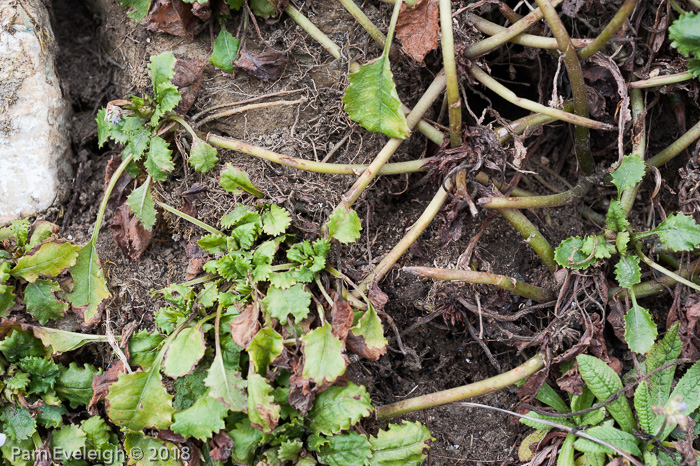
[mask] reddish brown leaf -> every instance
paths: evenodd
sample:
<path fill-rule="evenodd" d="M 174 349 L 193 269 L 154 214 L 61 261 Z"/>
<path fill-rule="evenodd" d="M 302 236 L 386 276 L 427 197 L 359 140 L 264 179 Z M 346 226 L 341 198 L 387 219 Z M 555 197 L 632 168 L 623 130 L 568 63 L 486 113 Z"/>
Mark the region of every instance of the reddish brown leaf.
<path fill-rule="evenodd" d="M 121 205 L 125 202 L 133 187 L 130 187 L 132 179 L 125 171 L 120 176 L 110 196 L 109 201 L 110 205 Z M 114 173 L 122 161 L 120 154 L 114 154 L 109 160 L 105 170 L 105 187 L 108 185 Z"/>
<path fill-rule="evenodd" d="M 199 1 L 192 4 L 192 13 L 203 21 L 207 21 L 211 16 L 212 12 L 211 10 L 211 6 L 209 1 L 203 1 L 200 3 Z"/>
<path fill-rule="evenodd" d="M 609 356 L 606 345 L 603 333 L 604 331 L 604 324 L 598 314 L 593 314 L 591 318 L 593 329 L 589 349 L 590 354 L 604 361 L 618 374 L 620 374 L 622 370 L 622 364 L 617 358 Z"/>
<path fill-rule="evenodd" d="M 380 348 L 368 347 L 363 336 L 356 336 L 351 333 L 348 333 L 346 341 L 346 345 L 349 351 L 363 358 L 376 361 L 387 352 L 386 346 Z"/>
<path fill-rule="evenodd" d="M 244 48 L 241 52 L 239 59 L 235 61 L 235 65 L 255 77 L 264 81 L 277 80 L 281 75 L 287 63 L 287 59 L 285 55 L 280 53 L 273 49 L 269 49 L 259 54 L 252 53 L 248 49 Z"/>
<path fill-rule="evenodd" d="M 532 402 L 549 375 L 549 368 L 545 367 L 528 378 L 526 382 L 521 386 L 518 392 L 518 395 L 522 402 L 527 403 Z"/>
<path fill-rule="evenodd" d="M 47 438 L 47 440 L 36 450 L 32 452 L 32 456 L 34 459 L 34 466 L 50 466 L 53 464 L 52 459 L 51 450 L 49 447 L 51 438 Z"/>
<path fill-rule="evenodd" d="M 241 347 L 246 348 L 250 342 L 257 333 L 260 328 L 260 323 L 258 322 L 259 312 L 257 307 L 254 303 L 250 303 L 242 313 L 230 322 L 231 335 L 235 343 Z"/>
<path fill-rule="evenodd" d="M 341 296 L 337 295 L 334 301 L 333 307 L 331 311 L 332 325 L 332 330 L 333 334 L 343 341 L 345 341 L 348 335 L 349 330 L 353 325 L 353 317 L 354 319 L 353 311 L 349 304 L 343 300 Z"/>
<path fill-rule="evenodd" d="M 151 242 L 153 235 L 153 231 L 146 230 L 141 223 L 131 210 L 128 204 L 124 203 L 119 208 L 112 221 L 111 227 L 114 231 L 114 238 L 117 244 L 124 254 L 133 260 L 139 261 L 141 256 Z"/>
<path fill-rule="evenodd" d="M 688 296 L 679 311 L 679 318 L 681 323 L 679 331 L 679 336 L 682 343 L 682 350 L 681 357 L 690 359 L 694 361 L 700 358 L 700 328 L 698 325 L 700 318 L 700 294 L 696 293 Z"/>
<path fill-rule="evenodd" d="M 560 378 L 556 380 L 557 383 L 561 389 L 574 395 L 582 395 L 582 390 L 585 385 L 581 376 L 578 371 L 578 367 L 574 367 L 568 371 L 564 374 Z"/>
<path fill-rule="evenodd" d="M 202 74 L 204 68 L 205 62 L 197 58 L 193 59 L 183 59 L 177 58 L 174 68 L 175 73 L 172 80 L 173 84 L 178 87 L 181 95 L 181 100 L 175 110 L 178 113 L 184 114 L 191 108 L 195 100 L 201 84 Z M 200 4 L 194 2 L 193 12 Z"/>
<path fill-rule="evenodd" d="M 375 282 L 371 282 L 368 288 L 368 297 L 378 314 L 384 313 L 384 307 L 388 301 L 388 297 L 379 287 Z"/>
<path fill-rule="evenodd" d="M 165 441 L 176 444 L 182 444 L 186 443 L 186 439 L 181 435 L 174 432 L 170 430 L 158 430 L 158 438 Z"/>
<path fill-rule="evenodd" d="M 417 62 L 422 63 L 426 55 L 437 48 L 438 44 L 439 30 L 439 19 L 438 0 L 418 0 L 413 8 L 407 8 L 405 4 L 401 6 L 401 11 L 396 26 L 396 37 L 402 41 L 404 51 Z"/>
<path fill-rule="evenodd" d="M 305 414 L 312 408 L 314 400 L 316 396 L 316 390 L 311 387 L 311 383 L 309 379 L 305 379 L 302 375 L 303 362 L 298 358 L 292 362 L 293 372 L 289 379 L 290 387 L 289 396 L 288 400 L 291 406 Z"/>
<path fill-rule="evenodd" d="M 188 190 L 181 193 L 182 203 L 182 211 L 189 215 L 193 217 L 197 217 L 197 210 L 193 202 L 199 200 L 204 197 L 204 196 L 207 191 L 207 187 L 199 183 L 194 183 Z"/>
<path fill-rule="evenodd" d="M 101 375 L 96 375 L 93 379 L 92 385 L 93 395 L 88 405 L 88 409 L 90 412 L 94 412 L 95 408 L 98 403 L 106 398 L 110 386 L 117 381 L 118 375 L 126 372 L 124 365 L 120 359 L 107 369 L 108 370 Z"/>
<path fill-rule="evenodd" d="M 183 2 L 182 0 L 155 0 L 148 15 L 145 20 L 147 29 L 152 31 L 163 32 L 190 40 L 194 39 L 195 16 L 192 12 L 192 6 Z"/>
<path fill-rule="evenodd" d="M 71 309 L 78 317 L 81 323 L 81 329 L 85 330 L 93 327 L 101 322 L 101 318 L 107 304 L 107 300 L 103 300 L 98 306 L 97 309 L 92 318 L 89 322 L 85 322 L 85 312 L 89 305 L 79 306 L 71 306 Z M 98 263 L 99 265 L 99 258 Z"/>
<path fill-rule="evenodd" d="M 185 250 L 186 255 L 189 259 L 185 279 L 187 281 L 194 279 L 198 274 L 202 272 L 204 263 L 208 260 L 209 256 L 196 242 L 194 238 L 193 241 L 186 245 Z"/>
<path fill-rule="evenodd" d="M 222 429 L 219 433 L 215 434 L 210 441 L 210 445 L 212 448 L 209 453 L 212 460 L 224 463 L 229 459 L 233 448 L 233 439 Z"/>

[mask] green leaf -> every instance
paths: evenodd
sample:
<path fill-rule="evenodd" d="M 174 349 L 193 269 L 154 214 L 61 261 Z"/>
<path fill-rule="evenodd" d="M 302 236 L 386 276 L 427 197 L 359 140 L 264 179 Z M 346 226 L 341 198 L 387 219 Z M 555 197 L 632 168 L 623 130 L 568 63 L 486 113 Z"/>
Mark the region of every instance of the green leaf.
<path fill-rule="evenodd" d="M 147 15 L 151 4 L 151 0 L 117 0 L 120 5 L 123 9 L 129 9 L 127 16 L 137 22 L 141 22 Z"/>
<path fill-rule="evenodd" d="M 276 427 L 279 420 L 281 407 L 274 403 L 274 399 L 271 394 L 272 388 L 268 382 L 263 377 L 256 373 L 252 372 L 248 376 L 248 416 L 252 425 L 266 433 L 270 433 Z"/>
<path fill-rule="evenodd" d="M 700 407 L 700 362 L 695 362 L 686 372 L 675 387 L 666 403 L 667 404 L 676 397 L 680 397 L 681 401 L 686 404 L 686 408 L 682 414 L 689 415 Z M 663 434 L 659 436 L 661 440 L 665 439 L 668 434 L 673 430 L 673 426 L 668 426 Z"/>
<path fill-rule="evenodd" d="M 678 323 L 668 329 L 664 338 L 655 343 L 647 355 L 646 362 L 646 372 L 649 373 L 678 358 L 681 352 L 682 344 L 679 334 L 679 330 L 680 324 Z M 670 397 L 671 387 L 674 379 L 675 367 L 672 366 L 651 375 L 649 379 L 650 397 L 650 402 L 651 406 L 663 406 Z M 654 426 L 658 427 L 662 421 L 662 416 L 655 416 Z"/>
<path fill-rule="evenodd" d="M 247 403 L 245 388 L 246 388 L 246 381 L 241 378 L 240 372 L 226 368 L 222 356 L 218 353 L 213 361 L 203 385 L 209 388 L 209 396 L 214 399 L 222 403 L 233 412 L 245 412 Z"/>
<path fill-rule="evenodd" d="M 41 244 L 44 240 L 49 238 L 53 233 L 55 227 L 57 226 L 52 223 L 44 220 L 39 220 L 34 224 L 33 230 L 30 241 L 25 246 L 25 250 L 28 251 Z"/>
<path fill-rule="evenodd" d="M 155 208 L 155 204 L 151 193 L 150 182 L 147 181 L 131 193 L 127 198 L 127 202 L 131 210 L 141 223 L 146 230 L 151 231 L 156 222 L 157 212 Z"/>
<path fill-rule="evenodd" d="M 200 324 L 183 329 L 169 345 L 163 363 L 163 373 L 173 378 L 181 377 L 192 372 L 199 361 L 204 355 L 206 348 L 204 333 Z"/>
<path fill-rule="evenodd" d="M 573 422 L 566 418 L 561 418 L 550 416 L 544 415 L 530 411 L 527 414 L 528 417 L 535 419 L 541 419 L 562 424 L 563 425 L 571 427 L 574 427 Z M 520 422 L 523 424 L 538 430 L 544 429 L 545 430 L 549 430 L 553 427 L 530 419 L 520 418 Z"/>
<path fill-rule="evenodd" d="M 604 235 L 589 235 L 584 237 L 583 244 L 580 251 L 588 257 L 591 256 L 595 259 L 605 259 L 610 258 L 612 254 L 616 252 L 616 249 L 614 245 L 608 243 Z"/>
<path fill-rule="evenodd" d="M 172 425 L 170 429 L 174 432 L 181 435 L 186 438 L 196 438 L 202 441 L 212 437 L 213 434 L 225 428 L 225 424 L 223 420 L 229 410 L 222 403 L 206 395 L 199 398 L 192 406 L 182 411 L 176 412 L 173 417 L 175 422 Z"/>
<path fill-rule="evenodd" d="M 5 420 L 3 431 L 6 434 L 15 441 L 19 441 L 31 437 L 36 431 L 36 422 L 27 409 L 23 407 L 17 407 L 7 404 L 9 405 L 5 405 L 0 415 L 0 419 Z"/>
<path fill-rule="evenodd" d="M 196 138 L 193 143 L 189 158 L 189 162 L 196 171 L 207 172 L 213 168 L 218 160 L 217 154 L 217 150 L 212 146 L 206 142 L 198 138 Z"/>
<path fill-rule="evenodd" d="M 155 332 L 153 334 L 149 333 L 145 330 L 141 330 L 130 337 L 129 342 L 129 362 L 132 366 L 136 365 L 145 370 L 149 369 L 157 357 L 160 346 L 163 341 L 163 337 L 159 333 Z"/>
<path fill-rule="evenodd" d="M 145 372 L 138 372 L 127 374 L 120 374 L 117 381 L 110 386 L 106 400 L 106 411 L 111 420 L 117 425 L 130 431 L 140 431 L 147 427 L 152 427 L 158 429 L 168 429 L 172 422 L 173 409 L 172 402 L 173 397 L 163 387 L 158 362 L 152 368 Z"/>
<path fill-rule="evenodd" d="M 688 70 L 695 78 L 700 78 L 700 59 L 696 58 L 693 58 L 688 60 L 687 64 Z"/>
<path fill-rule="evenodd" d="M 31 381 L 28 390 L 29 394 L 44 394 L 48 393 L 52 390 L 60 372 L 60 368 L 51 360 L 35 357 L 21 359 L 18 364 L 23 371 L 31 375 Z"/>
<path fill-rule="evenodd" d="M 574 457 L 575 454 L 574 449 L 574 443 L 576 439 L 576 436 L 572 434 L 567 434 L 564 443 L 561 445 L 557 459 L 557 466 L 575 466 Z"/>
<path fill-rule="evenodd" d="M 658 334 L 656 326 L 648 310 L 640 306 L 634 300 L 632 306 L 625 316 L 625 339 L 630 349 L 636 353 L 643 354 L 650 350 Z"/>
<path fill-rule="evenodd" d="M 175 444 L 146 436 L 140 433 L 127 433 L 124 442 L 124 448 L 129 458 L 129 466 L 182 466 L 183 464 L 179 458 L 184 457 L 183 452 L 181 452 Z"/>
<path fill-rule="evenodd" d="M 607 442 L 628 453 L 635 456 L 642 456 L 638 446 L 638 440 L 631 433 L 620 430 L 610 426 L 594 426 L 586 431 L 587 434 L 600 440 Z M 574 447 L 578 450 L 587 453 L 600 453 L 615 454 L 615 451 L 605 446 L 587 439 L 579 438 L 574 442 Z"/>
<path fill-rule="evenodd" d="M 282 461 L 295 461 L 299 456 L 303 447 L 303 442 L 297 439 L 295 440 L 288 440 L 281 443 L 279 449 L 278 454 L 278 458 Z"/>
<path fill-rule="evenodd" d="M 361 126 L 372 132 L 379 132 L 394 138 L 405 139 L 410 133 L 395 86 L 388 56 L 383 56 L 359 67 L 358 71 L 348 76 L 349 85 L 343 98 L 344 108 L 351 120 L 358 122 Z"/>
<path fill-rule="evenodd" d="M 250 342 L 247 349 L 253 369 L 259 374 L 265 376 L 268 366 L 279 356 L 283 353 L 284 349 L 283 338 L 278 332 L 271 328 L 262 328 Z"/>
<path fill-rule="evenodd" d="M 15 392 L 18 392 L 26 390 L 30 382 L 30 378 L 29 374 L 22 372 L 17 372 L 10 378 L 4 380 L 5 386 L 8 389 Z"/>
<path fill-rule="evenodd" d="M 174 164 L 171 157 L 172 152 L 169 148 L 169 144 L 162 138 L 157 136 L 151 139 L 148 155 L 144 165 L 148 172 L 154 180 L 162 182 L 168 180 L 168 175 L 174 168 Z"/>
<path fill-rule="evenodd" d="M 241 250 L 249 250 L 253 245 L 260 233 L 260 222 L 248 223 L 237 226 L 231 233 L 231 237 L 236 240 Z"/>
<path fill-rule="evenodd" d="M 595 263 L 596 259 L 589 254 L 585 254 L 582 250 L 584 246 L 584 240 L 577 236 L 576 237 L 566 238 L 555 250 L 555 261 L 560 265 L 569 269 L 580 270 L 588 268 Z"/>
<path fill-rule="evenodd" d="M 237 194 L 243 191 L 247 192 L 259 198 L 264 197 L 264 193 L 256 188 L 249 179 L 247 173 L 233 166 L 229 162 L 221 174 L 220 185 L 229 193 Z"/>
<path fill-rule="evenodd" d="M 337 206 L 331 215 L 327 224 L 329 234 L 329 238 L 334 238 L 344 244 L 352 243 L 360 237 L 360 232 L 362 229 L 360 220 L 356 212 L 351 209 L 345 209 Z"/>
<path fill-rule="evenodd" d="M 324 322 L 322 326 L 309 332 L 300 339 L 302 342 L 302 351 L 304 355 L 304 362 L 302 372 L 304 378 L 313 380 L 318 385 L 328 385 L 332 383 L 345 372 L 347 362 L 343 355 L 343 342 L 334 335 L 333 335 L 331 326 L 328 322 Z"/>
<path fill-rule="evenodd" d="M 370 397 L 364 386 L 358 386 L 350 381 L 346 387 L 331 387 L 318 395 L 314 401 L 313 407 L 308 414 L 309 426 L 313 434 L 320 434 L 331 435 L 347 429 L 359 422 L 362 418 L 370 415 L 373 410 Z"/>
<path fill-rule="evenodd" d="M 606 228 L 619 233 L 626 231 L 629 226 L 629 221 L 627 220 L 627 216 L 624 209 L 619 201 L 611 199 L 606 216 Z"/>
<path fill-rule="evenodd" d="M 281 324 L 285 325 L 290 314 L 294 317 L 295 321 L 299 322 L 308 316 L 311 299 L 311 294 L 305 290 L 303 284 L 297 284 L 286 290 L 271 286 L 266 297 L 263 300 L 264 309 L 270 314 L 270 316 L 279 320 Z"/>
<path fill-rule="evenodd" d="M 71 362 L 68 368 L 62 368 L 55 387 L 56 393 L 63 399 L 69 402 L 71 408 L 88 405 L 94 393 L 92 386 L 93 378 L 97 375 L 101 374 L 102 371 L 89 364 L 85 364 L 81 369 L 75 362 Z"/>
<path fill-rule="evenodd" d="M 149 75 L 151 78 L 154 90 L 158 95 L 158 90 L 162 88 L 164 85 L 171 84 L 171 81 L 175 74 L 174 69 L 176 61 L 173 52 L 167 52 L 154 56 L 150 56 L 150 62 L 148 66 L 149 70 Z"/>
<path fill-rule="evenodd" d="M 92 416 L 82 422 L 80 427 L 86 435 L 87 446 L 91 448 L 96 448 L 103 452 L 110 445 L 112 431 L 111 429 L 104 420 L 99 416 Z"/>
<path fill-rule="evenodd" d="M 221 30 L 214 42 L 214 47 L 211 55 L 208 60 L 215 66 L 228 73 L 233 73 L 234 69 L 233 62 L 237 55 L 241 41 L 233 36 L 222 26 Z"/>
<path fill-rule="evenodd" d="M 192 406 L 199 397 L 208 394 L 209 388 L 205 386 L 204 382 L 208 372 L 208 368 L 203 364 L 199 364 L 193 372 L 185 376 L 178 378 L 174 381 L 175 393 L 173 400 L 173 406 L 178 412 Z"/>
<path fill-rule="evenodd" d="M 227 240 L 226 236 L 216 234 L 204 235 L 200 240 L 196 241 L 198 245 L 209 254 L 214 254 L 219 252 L 224 253 Z"/>
<path fill-rule="evenodd" d="M 700 16 L 694 12 L 690 12 L 682 15 L 672 23 L 669 29 L 669 38 L 673 41 L 671 45 L 679 51 L 683 56 L 687 57 L 693 55 L 697 57 L 700 55 Z"/>
<path fill-rule="evenodd" d="M 654 419 L 655 417 L 651 410 L 652 406 L 649 390 L 649 388 L 646 381 L 642 381 L 636 388 L 634 396 L 634 405 L 640 428 L 647 433 L 654 433 L 653 428 Z"/>
<path fill-rule="evenodd" d="M 378 360 L 381 355 L 385 354 L 388 343 L 384 335 L 382 324 L 373 306 L 370 306 L 354 327 L 350 328 L 352 337 L 348 339 L 348 344 L 352 351 L 366 358 L 374 360 Z"/>
<path fill-rule="evenodd" d="M 616 279 L 619 285 L 624 288 L 629 289 L 635 284 L 640 283 L 641 279 L 640 259 L 636 256 L 622 255 L 615 268 Z"/>
<path fill-rule="evenodd" d="M 276 205 L 271 205 L 269 210 L 262 215 L 262 228 L 265 233 L 271 236 L 276 236 L 284 233 L 291 223 L 291 219 L 289 213 L 284 209 Z"/>
<path fill-rule="evenodd" d="M 33 255 L 24 255 L 18 260 L 16 266 L 9 272 L 12 276 L 22 278 L 31 283 L 35 282 L 39 275 L 54 277 L 75 264 L 78 257 L 78 251 L 80 248 L 70 243 L 55 243 L 52 242 L 43 244 Z"/>
<path fill-rule="evenodd" d="M 30 327 L 34 335 L 40 339 L 44 346 L 52 348 L 52 354 L 55 355 L 75 350 L 91 342 L 108 342 L 108 337 L 104 335 L 85 334 L 65 331 L 46 327 Z"/>
<path fill-rule="evenodd" d="M 26 357 L 42 357 L 45 351 L 41 341 L 35 338 L 30 332 L 18 329 L 14 329 L 10 334 L 0 341 L 0 350 L 9 363 L 14 363 Z"/>
<path fill-rule="evenodd" d="M 549 384 L 545 383 L 541 387 L 536 396 L 537 400 L 553 408 L 558 412 L 563 414 L 570 412 L 569 408 L 564 401 L 554 390 Z"/>
<path fill-rule="evenodd" d="M 624 190 L 636 186 L 643 179 L 645 172 L 645 166 L 644 162 L 639 155 L 628 155 L 623 157 L 622 161 L 616 170 L 611 173 L 612 183 L 618 188 L 618 199 Z"/>
<path fill-rule="evenodd" d="M 391 424 L 387 430 L 379 430 L 377 437 L 370 437 L 372 451 L 371 466 L 404 466 L 421 464 L 427 457 L 427 452 L 430 447 L 430 441 L 434 441 L 426 427 L 417 422 L 405 422 L 401 425 Z"/>
<path fill-rule="evenodd" d="M 692 251 L 700 246 L 700 225 L 697 224 L 692 217 L 680 213 L 676 213 L 667 217 L 664 221 L 649 233 L 656 234 L 659 238 L 665 247 L 673 251 Z"/>
<path fill-rule="evenodd" d="M 268 18 L 272 16 L 276 13 L 276 5 L 267 0 L 250 0 L 250 5 L 251 9 L 256 15 L 264 18 Z"/>
<path fill-rule="evenodd" d="M 74 283 L 73 292 L 68 295 L 68 298 L 74 307 L 83 307 L 84 321 L 89 323 L 98 316 L 97 311 L 99 306 L 103 300 L 111 296 L 106 283 L 94 242 L 90 241 L 80 249 L 76 264 L 71 268 L 70 272 Z"/>
<path fill-rule="evenodd" d="M 232 457 L 235 461 L 246 464 L 251 464 L 254 458 L 256 450 L 262 440 L 264 434 L 259 430 L 253 427 L 247 417 L 235 425 L 237 426 L 229 433 L 234 442 Z"/>
<path fill-rule="evenodd" d="M 61 426 L 63 422 L 62 416 L 68 412 L 63 405 L 53 405 L 45 404 L 39 408 L 39 413 L 37 413 L 36 420 L 38 424 L 46 428 L 56 428 Z"/>
<path fill-rule="evenodd" d="M 321 442 L 317 442 L 316 448 L 311 450 L 318 452 L 318 457 L 321 462 L 333 466 L 363 466 L 368 464 L 372 455 L 371 444 L 365 436 L 354 432 L 350 432 L 340 435 L 335 435 L 324 439 L 325 441 Z"/>
<path fill-rule="evenodd" d="M 623 387 L 620 377 L 604 362 L 597 358 L 587 355 L 579 355 L 576 359 L 581 376 L 588 387 L 600 402 L 606 401 L 612 395 Z M 631 409 L 625 396 L 620 396 L 616 400 L 611 402 L 606 405 L 606 409 L 617 422 L 624 431 L 629 432 L 636 426 L 636 423 Z"/>
<path fill-rule="evenodd" d="M 49 320 L 56 319 L 64 316 L 67 308 L 67 304 L 57 300 L 53 293 L 61 289 L 58 283 L 50 280 L 38 280 L 33 283 L 29 283 L 25 289 L 24 294 L 24 302 L 29 313 L 42 325 L 46 324 Z"/>
<path fill-rule="evenodd" d="M 80 454 L 80 453 L 86 446 L 86 434 L 82 431 L 78 425 L 65 425 L 59 429 L 52 432 L 51 441 L 51 445 L 54 451 L 59 450 L 63 458 L 71 458 Z"/>

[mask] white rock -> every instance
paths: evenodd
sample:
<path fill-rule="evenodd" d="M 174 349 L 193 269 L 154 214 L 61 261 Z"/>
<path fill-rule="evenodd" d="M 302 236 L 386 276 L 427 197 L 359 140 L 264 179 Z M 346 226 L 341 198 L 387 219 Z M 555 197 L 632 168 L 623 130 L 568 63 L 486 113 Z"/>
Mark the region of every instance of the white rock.
<path fill-rule="evenodd" d="M 42 0 L 0 0 L 0 226 L 16 219 L 32 215 L 48 208 L 57 198 L 61 181 L 67 179 L 70 169 L 68 158 L 70 147 L 68 127 L 70 108 L 61 91 L 53 60 L 54 38 L 47 12 Z"/>

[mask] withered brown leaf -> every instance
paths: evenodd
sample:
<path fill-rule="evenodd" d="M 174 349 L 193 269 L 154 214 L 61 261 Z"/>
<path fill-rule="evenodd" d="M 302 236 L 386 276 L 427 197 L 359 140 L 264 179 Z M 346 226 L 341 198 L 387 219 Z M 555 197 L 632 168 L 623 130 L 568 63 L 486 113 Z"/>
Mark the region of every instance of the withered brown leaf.
<path fill-rule="evenodd" d="M 413 8 L 409 8 L 403 3 L 396 26 L 396 36 L 401 42 L 406 53 L 418 63 L 422 63 L 426 55 L 437 48 L 438 44 L 439 30 L 439 21 L 438 0 L 418 0 Z"/>

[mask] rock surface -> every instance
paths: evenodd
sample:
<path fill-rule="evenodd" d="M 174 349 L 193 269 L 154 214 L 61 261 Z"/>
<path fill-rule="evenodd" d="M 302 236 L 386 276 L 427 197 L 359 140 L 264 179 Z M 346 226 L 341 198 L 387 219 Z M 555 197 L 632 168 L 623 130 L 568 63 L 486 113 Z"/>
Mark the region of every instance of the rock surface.
<path fill-rule="evenodd" d="M 32 215 L 48 208 L 57 199 L 61 181 L 67 178 L 70 172 L 69 157 L 70 147 L 68 125 L 71 108 L 62 93 L 54 65 L 53 52 L 55 48 L 54 37 L 46 8 L 41 0 L 0 0 L 0 226 L 16 219 Z"/>

